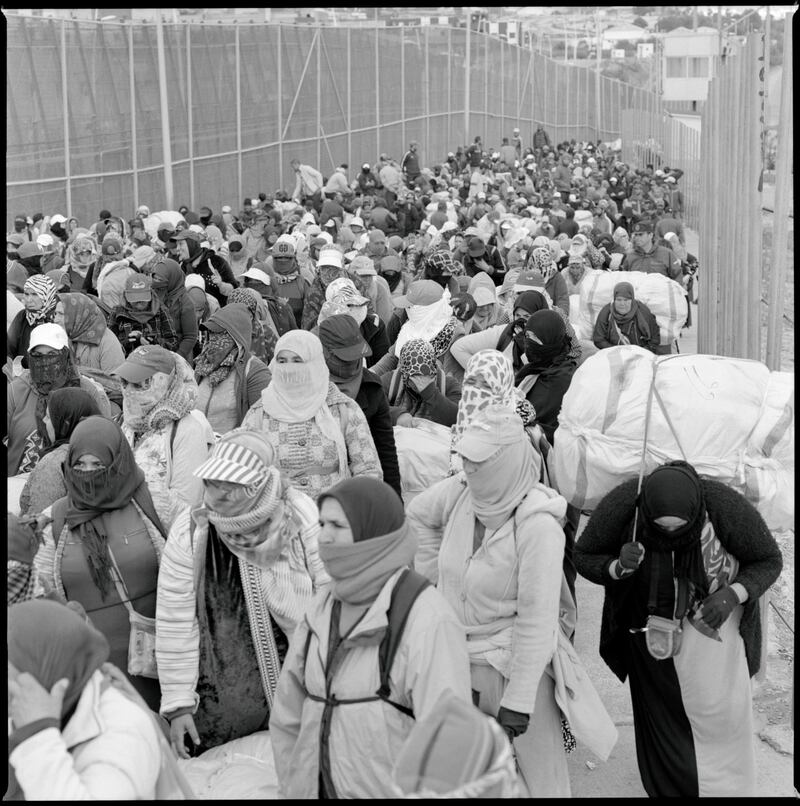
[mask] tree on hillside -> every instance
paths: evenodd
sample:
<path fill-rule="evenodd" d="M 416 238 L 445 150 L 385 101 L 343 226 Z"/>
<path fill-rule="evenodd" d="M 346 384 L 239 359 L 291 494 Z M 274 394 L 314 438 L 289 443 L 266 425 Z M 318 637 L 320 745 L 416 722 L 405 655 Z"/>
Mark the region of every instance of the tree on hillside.
<path fill-rule="evenodd" d="M 632 24 L 638 27 L 644 28 L 644 29 L 648 28 L 648 24 L 642 17 L 638 17 L 634 19 Z"/>

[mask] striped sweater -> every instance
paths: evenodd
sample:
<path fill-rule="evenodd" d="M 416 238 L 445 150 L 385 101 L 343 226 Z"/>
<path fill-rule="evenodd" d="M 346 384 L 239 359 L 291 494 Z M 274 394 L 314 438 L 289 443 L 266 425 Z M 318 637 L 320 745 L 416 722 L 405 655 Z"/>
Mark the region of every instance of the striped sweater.
<path fill-rule="evenodd" d="M 198 690 L 200 647 L 197 613 L 197 582 L 204 571 L 205 551 L 208 535 L 207 510 L 186 507 L 176 518 L 170 531 L 159 572 L 156 615 L 156 653 L 162 697 L 160 713 L 165 714 L 189 706 L 195 713 L 199 704 Z M 266 569 L 238 560 L 252 632 L 265 686 L 272 687 L 265 694 L 270 704 L 280 668 L 273 641 L 256 641 L 256 637 L 271 631 L 269 613 L 289 638 L 315 592 L 330 581 L 318 554 L 319 521 L 316 504 L 304 493 L 290 488 L 287 498 L 301 529 L 289 542 L 275 563 Z"/>

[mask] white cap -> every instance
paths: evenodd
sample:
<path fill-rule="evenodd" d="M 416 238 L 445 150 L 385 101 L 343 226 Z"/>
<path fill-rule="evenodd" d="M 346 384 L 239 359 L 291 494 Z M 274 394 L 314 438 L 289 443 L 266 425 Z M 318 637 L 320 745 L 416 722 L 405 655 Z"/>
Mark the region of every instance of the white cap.
<path fill-rule="evenodd" d="M 63 327 L 54 323 L 47 323 L 36 326 L 31 332 L 28 350 L 29 352 L 38 346 L 47 346 L 59 350 L 69 346 L 69 342 L 67 334 Z"/>
<path fill-rule="evenodd" d="M 59 214 L 55 214 L 50 217 L 50 224 L 66 223 L 66 219 L 63 215 Z"/>
<path fill-rule="evenodd" d="M 205 231 L 203 227 L 197 224 L 192 224 L 188 227 L 189 231 L 195 232 L 199 234 L 204 234 Z"/>
<path fill-rule="evenodd" d="M 477 288 L 471 294 L 474 299 L 477 306 L 481 306 L 497 302 L 496 301 L 496 293 L 494 292 L 486 286 L 481 285 Z"/>
<path fill-rule="evenodd" d="M 227 214 L 231 213 L 231 207 L 228 205 L 224 205 L 221 209 L 221 213 Z"/>
<path fill-rule="evenodd" d="M 676 237 L 676 234 L 673 232 L 668 232 L 663 236 L 665 240 L 671 240 L 671 239 Z"/>
<path fill-rule="evenodd" d="M 335 248 L 326 248 L 321 249 L 317 263 L 318 266 L 333 266 L 339 268 L 343 268 L 343 253 L 339 250 Z"/>
<path fill-rule="evenodd" d="M 54 242 L 53 236 L 48 233 L 44 233 L 37 236 L 36 242 L 39 247 L 43 249 L 47 247 L 52 246 Z"/>
<path fill-rule="evenodd" d="M 205 280 L 200 274 L 192 273 L 185 276 L 185 287 L 187 290 L 191 288 L 199 288 L 205 291 Z"/>
<path fill-rule="evenodd" d="M 267 273 L 259 269 L 251 267 L 240 276 L 243 277 L 247 277 L 258 281 L 267 286 L 271 286 L 271 278 Z"/>
<path fill-rule="evenodd" d="M 364 228 L 364 224 L 363 219 L 359 216 L 355 216 L 351 221 L 349 225 L 350 227 L 357 226 Z"/>

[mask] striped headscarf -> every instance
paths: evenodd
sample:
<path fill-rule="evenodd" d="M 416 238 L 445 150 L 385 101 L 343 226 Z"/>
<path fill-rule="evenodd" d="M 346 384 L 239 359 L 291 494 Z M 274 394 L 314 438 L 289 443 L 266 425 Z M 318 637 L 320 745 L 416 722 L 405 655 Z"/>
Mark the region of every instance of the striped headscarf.
<path fill-rule="evenodd" d="M 45 275 L 33 275 L 24 283 L 23 292 L 34 294 L 42 300 L 43 304 L 39 310 L 33 311 L 26 310 L 27 323 L 33 326 L 46 322 L 52 322 L 58 300 L 56 285 L 51 278 Z"/>

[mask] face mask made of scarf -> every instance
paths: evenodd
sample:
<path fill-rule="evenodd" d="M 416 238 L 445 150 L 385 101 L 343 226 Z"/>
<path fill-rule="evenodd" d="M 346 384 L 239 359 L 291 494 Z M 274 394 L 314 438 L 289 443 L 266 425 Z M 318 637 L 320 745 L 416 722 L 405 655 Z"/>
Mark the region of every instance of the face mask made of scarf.
<path fill-rule="evenodd" d="M 273 380 L 277 380 L 280 386 L 293 390 L 307 386 L 310 388 L 311 384 L 311 376 L 312 368 L 309 364 L 293 362 L 293 363 L 276 364 L 273 371 Z"/>
<path fill-rule="evenodd" d="M 92 470 L 82 470 L 72 469 L 71 474 L 72 483 L 78 493 L 86 500 L 91 500 L 95 499 L 97 490 L 105 488 L 108 484 L 108 476 L 109 472 L 108 468 L 103 467 Z"/>
<path fill-rule="evenodd" d="M 148 417 L 155 408 L 166 396 L 173 379 L 171 375 L 155 376 L 149 389 L 143 390 L 135 390 L 128 388 L 123 391 L 123 418 L 125 423 L 136 431 L 144 430 L 148 424 Z"/>
<path fill-rule="evenodd" d="M 60 388 L 68 381 L 69 357 L 69 352 L 67 348 L 63 348 L 59 352 L 44 355 L 33 353 L 28 356 L 31 382 L 33 386 L 40 395 L 45 395 L 56 389 Z"/>
<path fill-rule="evenodd" d="M 334 280 L 341 276 L 340 270 L 334 267 L 323 266 L 325 267 L 318 268 L 318 275 L 323 286 L 326 287 Z"/>
<path fill-rule="evenodd" d="M 217 385 L 227 378 L 231 368 L 236 361 L 237 353 L 236 345 L 232 337 L 227 333 L 212 333 L 195 363 L 195 372 L 199 378 L 207 377 L 212 387 Z"/>
<path fill-rule="evenodd" d="M 564 340 L 560 340 L 556 345 L 550 345 L 536 344 L 527 334 L 525 337 L 525 354 L 530 366 L 545 368 L 551 366 L 554 358 L 558 356 L 565 348 Z"/>
<path fill-rule="evenodd" d="M 331 353 L 326 352 L 325 359 L 331 375 L 342 380 L 348 380 L 357 376 L 361 371 L 363 364 L 362 359 L 357 359 L 353 361 L 345 361 L 338 358 Z"/>

